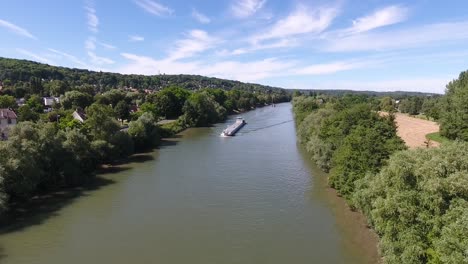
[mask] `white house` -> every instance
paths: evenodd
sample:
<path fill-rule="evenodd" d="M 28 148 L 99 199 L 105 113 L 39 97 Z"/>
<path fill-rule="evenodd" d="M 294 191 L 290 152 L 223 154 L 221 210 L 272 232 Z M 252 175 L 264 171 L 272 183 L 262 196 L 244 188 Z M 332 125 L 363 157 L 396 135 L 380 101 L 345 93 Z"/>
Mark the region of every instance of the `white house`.
<path fill-rule="evenodd" d="M 54 103 L 54 102 L 56 103 L 60 103 L 60 98 L 58 97 L 43 97 L 44 106 L 47 107 L 51 107 Z"/>
<path fill-rule="evenodd" d="M 4 140 L 7 139 L 10 128 L 16 125 L 17 123 L 17 116 L 15 112 L 13 110 L 9 109 L 0 109 L 0 140 Z"/>
<path fill-rule="evenodd" d="M 85 119 L 86 121 L 86 116 L 84 112 L 79 110 L 77 110 L 73 112 L 72 115 L 74 119 L 79 121 L 80 123 L 84 123 Z"/>

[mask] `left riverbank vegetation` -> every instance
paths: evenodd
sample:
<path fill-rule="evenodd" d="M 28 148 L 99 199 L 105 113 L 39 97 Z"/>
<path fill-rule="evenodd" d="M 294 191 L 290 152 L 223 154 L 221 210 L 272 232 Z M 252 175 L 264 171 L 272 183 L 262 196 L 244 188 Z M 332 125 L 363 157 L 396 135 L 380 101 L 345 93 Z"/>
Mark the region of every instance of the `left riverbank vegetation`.
<path fill-rule="evenodd" d="M 0 108 L 8 108 L 14 110 L 17 114 L 19 122 L 9 130 L 8 140 L 0 141 L 0 211 L 6 210 L 13 205 L 26 201 L 33 196 L 46 193 L 66 187 L 76 187 L 90 182 L 98 166 L 123 160 L 135 153 L 157 147 L 163 137 L 168 137 L 188 127 L 206 126 L 225 120 L 228 114 L 244 111 L 269 104 L 290 101 L 290 96 L 285 90 L 258 85 L 198 76 L 146 76 L 96 72 L 58 67 L 25 61 L 0 58 Z M 176 121 L 161 126 L 157 123 L 164 118 Z"/>
<path fill-rule="evenodd" d="M 409 151 L 396 133 L 396 127 L 391 113 L 398 111 L 400 98 L 380 97 L 359 95 L 331 96 L 305 96 L 298 94 L 293 99 L 295 118 L 299 142 L 304 146 L 318 166 L 329 173 L 329 185 L 337 190 L 348 202 L 352 208 L 362 211 L 367 218 L 369 224 L 380 237 L 379 247 L 384 263 L 468 263 L 468 148 L 468 115 L 468 72 L 462 72 L 459 78 L 449 83 L 444 96 L 414 98 L 407 97 L 410 106 L 414 103 L 416 109 L 438 121 L 441 126 L 441 135 L 449 139 L 437 148 L 421 148 Z M 386 116 L 379 115 L 377 111 L 385 111 L 391 114 Z M 434 115 L 427 112 L 438 113 Z"/>

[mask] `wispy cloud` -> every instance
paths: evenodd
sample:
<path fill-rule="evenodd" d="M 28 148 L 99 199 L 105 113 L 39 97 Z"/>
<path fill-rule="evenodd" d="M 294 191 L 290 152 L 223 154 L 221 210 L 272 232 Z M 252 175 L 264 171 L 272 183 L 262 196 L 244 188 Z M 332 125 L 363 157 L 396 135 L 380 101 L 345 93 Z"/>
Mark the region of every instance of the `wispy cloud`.
<path fill-rule="evenodd" d="M 375 63 L 371 61 L 340 61 L 336 62 L 326 63 L 321 64 L 317 64 L 308 66 L 294 70 L 293 73 L 299 75 L 322 75 L 331 74 L 344 71 L 367 67 Z"/>
<path fill-rule="evenodd" d="M 199 61 L 183 62 L 169 60 L 165 59 L 161 60 L 156 60 L 152 58 L 128 53 L 121 53 L 122 57 L 130 61 L 130 63 L 117 70 L 122 73 L 156 74 L 160 72 L 170 74 L 198 74 L 222 78 L 232 79 L 250 82 L 264 79 L 269 77 L 282 75 L 288 69 L 296 64 L 292 61 L 282 61 L 275 58 L 271 58 L 247 62 L 233 61 L 222 61 L 214 63 L 208 63 Z"/>
<path fill-rule="evenodd" d="M 48 50 L 54 53 L 62 56 L 66 58 L 76 64 L 85 67 L 87 67 L 87 64 L 82 61 L 75 56 L 72 55 L 65 52 L 60 51 L 55 49 L 49 48 L 48 49 Z"/>
<path fill-rule="evenodd" d="M 29 57 L 37 61 L 53 65 L 56 65 L 56 63 L 44 57 L 29 51 L 23 49 L 17 48 L 16 51 L 21 54 Z"/>
<path fill-rule="evenodd" d="M 325 36 L 326 42 L 321 44 L 324 51 L 338 52 L 373 51 L 380 50 L 378 51 L 413 48 L 422 46 L 429 47 L 449 43 L 455 43 L 462 40 L 468 40 L 468 20 L 459 22 L 439 23 L 394 30 L 382 32 L 369 32 L 348 36 Z"/>
<path fill-rule="evenodd" d="M 33 39 L 37 39 L 37 37 L 36 37 L 29 32 L 29 31 L 10 22 L 3 20 L 0 19 L 0 27 L 6 28 L 8 30 L 18 35 L 29 38 Z"/>
<path fill-rule="evenodd" d="M 100 65 L 113 64 L 116 62 L 112 60 L 112 59 L 104 57 L 99 57 L 101 56 L 96 55 L 96 53 L 92 51 L 88 51 L 87 53 L 92 63 L 92 64 L 96 65 Z"/>
<path fill-rule="evenodd" d="M 95 50 L 96 48 L 96 38 L 94 37 L 89 37 L 85 42 L 85 49 L 88 50 Z"/>
<path fill-rule="evenodd" d="M 195 9 L 193 9 L 192 12 L 192 17 L 198 21 L 199 22 L 203 24 L 207 24 L 211 22 L 211 19 L 205 15 L 201 13 Z"/>
<path fill-rule="evenodd" d="M 106 49 L 111 50 L 117 49 L 117 47 L 108 43 L 102 42 L 98 41 L 100 42 L 97 42 L 98 44 Z"/>
<path fill-rule="evenodd" d="M 309 33 L 319 33 L 328 28 L 340 10 L 336 7 L 320 7 L 313 9 L 303 6 L 299 6 L 293 13 L 275 23 L 273 26 L 264 32 L 256 35 L 252 37 L 252 42 L 256 43 L 260 41 L 265 40 L 284 38 Z"/>
<path fill-rule="evenodd" d="M 266 2 L 266 0 L 234 0 L 231 6 L 231 11 L 234 16 L 238 18 L 245 18 L 250 16 L 254 14 L 262 8 Z"/>
<path fill-rule="evenodd" d="M 407 19 L 408 13 L 408 8 L 396 5 L 392 5 L 394 6 L 389 6 L 378 10 L 371 14 L 357 19 L 353 21 L 353 25 L 350 29 L 346 30 L 351 33 L 358 33 L 372 30 L 377 28 L 399 23 Z"/>
<path fill-rule="evenodd" d="M 214 47 L 217 44 L 221 42 L 221 40 L 217 38 L 210 36 L 207 32 L 200 30 L 193 30 L 188 33 L 186 38 L 176 42 L 176 48 L 170 52 L 168 59 L 171 60 L 177 60 L 191 57 L 198 53 L 202 52 Z"/>
<path fill-rule="evenodd" d="M 139 42 L 144 41 L 144 37 L 137 35 L 130 35 L 129 37 L 129 41 L 132 42 Z"/>
<path fill-rule="evenodd" d="M 149 13 L 158 16 L 162 16 L 169 15 L 173 13 L 172 9 L 159 3 L 155 1 L 149 0 L 135 0 L 134 2 L 140 7 Z"/>
<path fill-rule="evenodd" d="M 96 14 L 96 11 L 94 7 L 88 3 L 87 7 L 86 5 L 85 7 L 87 18 L 88 29 L 92 32 L 95 33 L 99 32 L 98 31 L 99 20 Z"/>

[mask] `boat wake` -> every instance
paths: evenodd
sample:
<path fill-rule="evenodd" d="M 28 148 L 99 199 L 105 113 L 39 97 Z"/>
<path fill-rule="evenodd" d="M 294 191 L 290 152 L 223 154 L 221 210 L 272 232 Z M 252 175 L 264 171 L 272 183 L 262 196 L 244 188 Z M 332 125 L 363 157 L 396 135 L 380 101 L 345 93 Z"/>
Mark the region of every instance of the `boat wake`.
<path fill-rule="evenodd" d="M 249 133 L 258 131 L 266 129 L 277 126 L 282 125 L 286 123 L 293 122 L 293 120 L 288 120 L 286 121 L 285 121 L 277 123 L 270 125 L 257 128 L 256 128 L 239 133 L 242 134 L 247 134 Z"/>

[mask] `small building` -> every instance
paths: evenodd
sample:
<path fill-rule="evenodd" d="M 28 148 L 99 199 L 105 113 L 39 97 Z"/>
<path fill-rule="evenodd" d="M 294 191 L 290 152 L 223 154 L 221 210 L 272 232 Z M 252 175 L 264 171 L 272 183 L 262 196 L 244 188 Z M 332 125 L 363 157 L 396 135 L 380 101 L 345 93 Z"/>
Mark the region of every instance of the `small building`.
<path fill-rule="evenodd" d="M 17 100 L 16 98 L 16 103 L 18 106 L 19 107 L 26 105 L 26 101 L 25 98 L 18 98 Z"/>
<path fill-rule="evenodd" d="M 80 123 L 84 123 L 85 119 L 86 121 L 86 116 L 84 112 L 82 110 L 78 110 L 78 109 L 74 111 L 72 115 L 74 119 L 79 121 Z"/>
<path fill-rule="evenodd" d="M 55 103 L 60 103 L 60 98 L 58 97 L 43 97 L 43 102 L 45 107 L 50 107 Z"/>
<path fill-rule="evenodd" d="M 17 124 L 17 116 L 15 112 L 13 110 L 9 109 L 0 109 L 0 140 L 6 140 L 8 137 L 9 132 L 11 128 Z"/>

